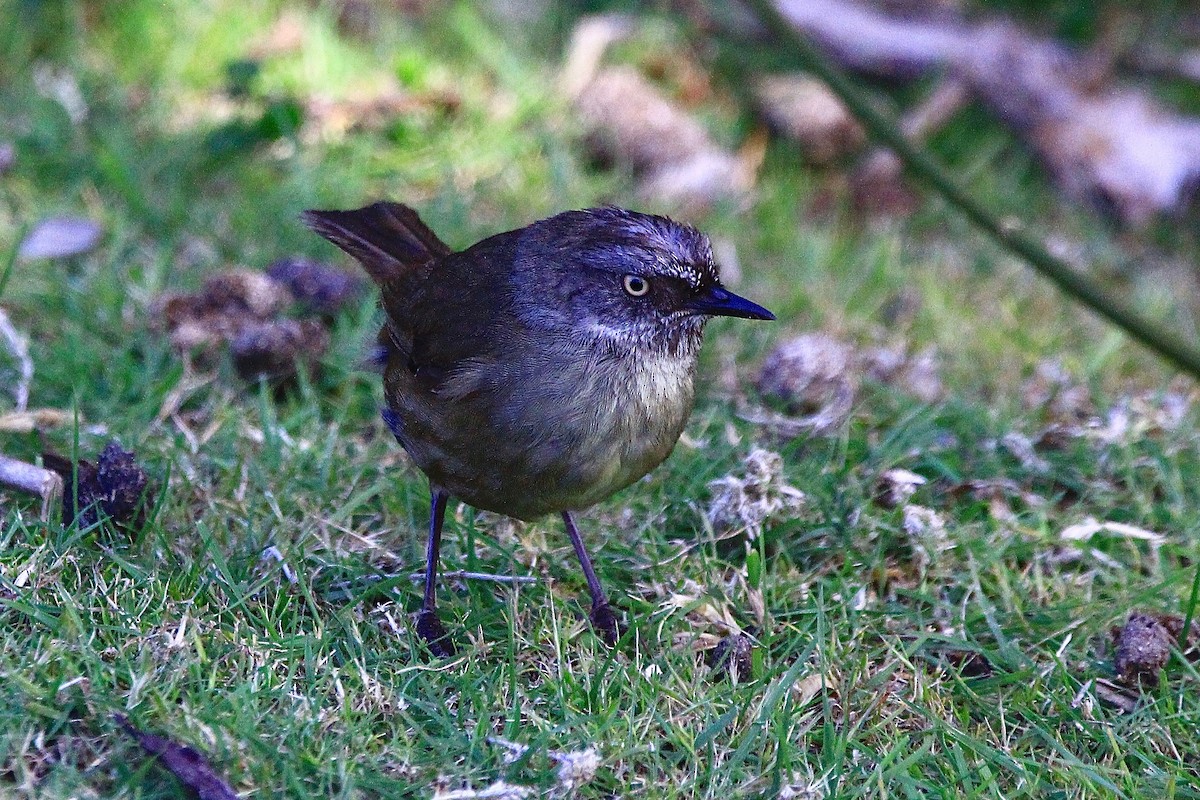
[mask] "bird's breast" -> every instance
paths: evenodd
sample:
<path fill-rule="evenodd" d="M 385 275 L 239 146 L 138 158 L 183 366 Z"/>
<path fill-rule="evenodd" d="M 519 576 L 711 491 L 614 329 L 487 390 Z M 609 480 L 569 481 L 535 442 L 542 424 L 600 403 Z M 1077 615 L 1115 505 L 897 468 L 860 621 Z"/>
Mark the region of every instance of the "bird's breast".
<path fill-rule="evenodd" d="M 473 362 L 462 367 L 436 392 L 423 392 L 405 370 L 395 371 L 396 387 L 388 393 L 401 424 L 394 429 L 409 453 L 434 482 L 472 505 L 525 519 L 560 510 L 586 508 L 647 474 L 670 454 L 682 431 L 693 405 L 695 356 L 677 356 L 638 350 L 619 352 L 562 341 L 532 357 Z"/>
<path fill-rule="evenodd" d="M 599 383 L 605 388 L 593 396 L 608 397 L 607 401 L 595 404 L 593 424 L 585 426 L 578 450 L 580 484 L 590 484 L 590 501 L 595 502 L 640 478 L 664 460 L 674 448 L 692 408 L 694 393 L 694 359 L 640 353 L 619 360 L 618 364 L 599 367 Z"/>

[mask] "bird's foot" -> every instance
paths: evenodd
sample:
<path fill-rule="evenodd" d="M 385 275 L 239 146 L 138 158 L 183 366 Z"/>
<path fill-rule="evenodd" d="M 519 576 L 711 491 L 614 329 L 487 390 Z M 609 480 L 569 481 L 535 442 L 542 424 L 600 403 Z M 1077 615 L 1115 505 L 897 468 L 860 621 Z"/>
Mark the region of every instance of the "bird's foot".
<path fill-rule="evenodd" d="M 452 640 L 445 630 L 435 611 L 428 609 L 423 609 L 417 614 L 416 625 L 416 631 L 420 637 L 427 645 L 431 653 L 438 658 L 452 658 L 457 652 Z"/>
<path fill-rule="evenodd" d="M 589 615 L 589 619 L 594 630 L 607 645 L 614 646 L 621 637 L 623 630 L 611 605 L 606 601 L 593 602 Z"/>

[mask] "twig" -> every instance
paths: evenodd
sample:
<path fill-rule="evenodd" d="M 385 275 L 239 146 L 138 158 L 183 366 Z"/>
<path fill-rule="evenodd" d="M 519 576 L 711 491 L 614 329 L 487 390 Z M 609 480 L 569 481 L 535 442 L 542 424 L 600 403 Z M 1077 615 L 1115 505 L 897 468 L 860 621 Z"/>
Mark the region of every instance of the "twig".
<path fill-rule="evenodd" d="M 63 480 L 58 474 L 34 465 L 0 455 L 0 485 L 19 490 L 42 497 L 42 506 L 40 516 L 43 521 L 49 521 L 51 511 L 61 500 L 63 489 Z"/>
<path fill-rule="evenodd" d="M 445 579 L 477 580 L 497 583 L 512 584 L 529 584 L 536 583 L 538 579 L 532 576 L 516 576 L 502 575 L 461 570 L 440 573 L 440 577 Z M 408 577 L 415 582 L 419 582 L 425 579 L 425 573 L 413 573 Z"/>
<path fill-rule="evenodd" d="M 478 580 L 512 585 L 537 583 L 538 578 L 531 576 L 511 576 L 460 570 L 439 573 L 439 579 Z M 350 590 L 360 583 L 370 585 L 399 578 L 400 574 L 388 573 L 371 574 L 355 580 L 340 581 L 328 586 L 327 595 L 331 599 L 335 597 L 340 598 L 349 594 Z M 408 574 L 408 579 L 415 583 L 421 583 L 425 578 L 425 574 L 421 572 Z"/>
<path fill-rule="evenodd" d="M 1111 322 L 1148 348 L 1193 377 L 1200 378 L 1200 348 L 1171 334 L 1143 316 L 1130 305 L 1115 297 L 1050 253 L 1042 242 L 1030 233 L 1022 221 L 993 213 L 957 183 L 943 166 L 907 139 L 894 122 L 876 108 L 852 82 L 845 73 L 788 23 L 772 0 L 749 0 L 749 4 L 772 33 L 793 47 L 809 69 L 823 80 L 861 122 L 870 134 L 894 150 L 910 173 L 921 179 L 1003 247 L 1018 255 L 1067 294 Z"/>
<path fill-rule="evenodd" d="M 27 409 L 29 397 L 29 391 L 33 376 L 34 367 L 33 362 L 29 355 L 27 339 L 20 334 L 12 324 L 6 312 L 0 308 L 0 333 L 3 337 L 11 353 L 17 360 L 20 372 L 20 376 L 13 390 L 17 411 L 22 412 Z"/>

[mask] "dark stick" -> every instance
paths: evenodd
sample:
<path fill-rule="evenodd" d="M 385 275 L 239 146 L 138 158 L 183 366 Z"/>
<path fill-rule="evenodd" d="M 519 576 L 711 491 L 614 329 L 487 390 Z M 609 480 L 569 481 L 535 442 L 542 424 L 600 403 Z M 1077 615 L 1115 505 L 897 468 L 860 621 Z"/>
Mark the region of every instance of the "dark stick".
<path fill-rule="evenodd" d="M 591 623 L 606 643 L 614 645 L 620 635 L 619 627 L 604 589 L 595 571 L 570 511 L 563 511 L 562 516 L 570 539 L 585 576 L 592 602 L 589 616 Z"/>

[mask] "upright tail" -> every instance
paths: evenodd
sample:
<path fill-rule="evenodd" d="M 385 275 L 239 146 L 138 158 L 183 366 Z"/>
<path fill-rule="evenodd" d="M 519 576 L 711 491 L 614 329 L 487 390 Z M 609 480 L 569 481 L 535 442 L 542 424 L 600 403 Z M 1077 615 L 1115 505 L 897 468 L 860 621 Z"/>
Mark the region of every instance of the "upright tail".
<path fill-rule="evenodd" d="M 308 210 L 301 214 L 301 219 L 308 227 L 358 260 L 376 283 L 382 285 L 390 282 L 409 270 L 451 253 L 450 249 L 421 220 L 414 210 L 402 204 L 383 201 L 355 210 L 337 211 Z"/>

